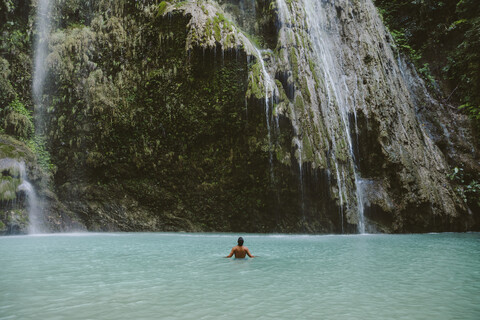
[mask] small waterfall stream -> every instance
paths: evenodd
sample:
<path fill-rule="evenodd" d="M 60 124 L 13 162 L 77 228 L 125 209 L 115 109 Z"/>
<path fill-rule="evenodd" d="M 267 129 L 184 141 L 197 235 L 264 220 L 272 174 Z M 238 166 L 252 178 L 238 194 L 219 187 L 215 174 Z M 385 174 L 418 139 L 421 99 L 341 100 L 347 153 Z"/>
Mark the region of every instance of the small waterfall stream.
<path fill-rule="evenodd" d="M 4 174 L 8 174 L 11 178 L 9 183 L 2 182 L 1 188 L 2 194 L 2 198 L 10 198 L 15 199 L 19 198 L 17 195 L 23 192 L 26 200 L 26 207 L 28 212 L 29 222 L 28 232 L 31 234 L 39 233 L 43 231 L 40 214 L 41 212 L 41 207 L 34 188 L 32 184 L 28 181 L 25 162 L 20 162 L 14 159 L 6 158 L 0 160 L 0 171 Z M 16 210 L 19 203 L 12 203 L 12 207 Z M 15 193 L 16 195 L 6 193 L 8 193 Z"/>
<path fill-rule="evenodd" d="M 34 55 L 32 92 L 35 109 L 35 132 L 36 140 L 44 140 L 46 132 L 45 123 L 45 110 L 44 99 L 45 83 L 48 70 L 46 61 L 48 54 L 48 45 L 51 28 L 51 20 L 52 0 L 39 0 L 37 4 L 37 10 L 35 23 L 37 35 L 35 43 Z M 28 207 L 30 224 L 29 225 L 29 233 L 38 233 L 43 231 L 40 220 L 43 210 L 42 201 L 38 200 L 36 192 L 33 186 L 26 178 L 26 172 L 24 163 L 22 161 L 20 168 L 22 184 L 18 187 L 19 191 L 24 191 L 28 199 Z"/>
<path fill-rule="evenodd" d="M 263 78 L 263 84 L 265 88 L 265 112 L 267 129 L 268 133 L 267 132 L 269 147 L 269 155 L 270 173 L 272 184 L 274 180 L 273 163 L 272 138 L 272 123 L 271 115 L 273 118 L 273 108 L 272 108 L 275 96 L 278 90 L 275 83 L 272 79 L 269 73 L 267 72 L 263 58 L 262 52 L 257 48 L 255 48 L 257 54 L 257 58 L 261 66 L 261 70 Z"/>
<path fill-rule="evenodd" d="M 44 112 L 44 103 L 43 99 L 47 69 L 46 61 L 48 53 L 48 44 L 51 27 L 51 23 L 50 14 L 52 5 L 51 0 L 39 0 L 37 5 L 36 24 L 37 38 L 35 43 L 34 60 L 34 66 L 32 90 L 35 107 L 35 134 L 42 137 L 45 133 Z"/>

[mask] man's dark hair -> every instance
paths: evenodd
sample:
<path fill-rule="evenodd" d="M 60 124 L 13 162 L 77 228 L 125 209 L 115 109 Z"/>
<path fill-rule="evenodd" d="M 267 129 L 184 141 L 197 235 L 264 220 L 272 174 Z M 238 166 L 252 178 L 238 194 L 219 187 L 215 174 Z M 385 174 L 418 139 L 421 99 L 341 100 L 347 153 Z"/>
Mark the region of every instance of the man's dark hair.
<path fill-rule="evenodd" d="M 238 245 L 241 246 L 243 245 L 244 241 L 245 240 L 241 237 L 239 237 L 238 240 Z"/>

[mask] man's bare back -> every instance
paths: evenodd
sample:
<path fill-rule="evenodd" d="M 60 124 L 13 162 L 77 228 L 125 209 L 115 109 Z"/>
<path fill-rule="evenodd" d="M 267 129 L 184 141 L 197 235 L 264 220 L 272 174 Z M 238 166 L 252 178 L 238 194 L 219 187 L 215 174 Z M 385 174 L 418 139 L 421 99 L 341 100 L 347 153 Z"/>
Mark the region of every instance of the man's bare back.
<path fill-rule="evenodd" d="M 235 255 L 235 258 L 245 258 L 247 254 L 250 258 L 252 258 L 256 257 L 252 255 L 247 247 L 243 246 L 243 238 L 240 237 L 238 240 L 238 245 L 233 247 L 230 253 L 226 258 L 229 258 Z"/>

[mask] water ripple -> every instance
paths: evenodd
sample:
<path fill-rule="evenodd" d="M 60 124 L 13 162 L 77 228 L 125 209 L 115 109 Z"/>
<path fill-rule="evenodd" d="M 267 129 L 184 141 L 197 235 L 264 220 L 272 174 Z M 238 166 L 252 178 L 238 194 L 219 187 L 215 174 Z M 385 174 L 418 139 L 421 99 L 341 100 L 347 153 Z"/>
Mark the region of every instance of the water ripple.
<path fill-rule="evenodd" d="M 0 238 L 0 319 L 238 319 L 246 317 L 258 319 L 480 319 L 480 234 L 461 234 L 334 236 L 245 235 L 246 242 L 253 254 L 261 256 L 255 259 L 223 259 L 238 237 L 230 234 L 78 234 Z"/>

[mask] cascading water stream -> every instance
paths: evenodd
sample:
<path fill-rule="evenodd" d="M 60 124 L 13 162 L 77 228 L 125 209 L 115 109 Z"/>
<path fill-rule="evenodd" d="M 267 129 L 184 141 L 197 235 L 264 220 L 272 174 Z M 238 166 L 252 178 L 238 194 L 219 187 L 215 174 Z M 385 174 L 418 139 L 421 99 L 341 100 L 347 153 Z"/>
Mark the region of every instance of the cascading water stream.
<path fill-rule="evenodd" d="M 350 203 L 348 194 L 350 190 L 356 197 L 357 229 L 359 233 L 365 233 L 365 228 L 363 191 L 360 182 L 360 178 L 355 161 L 354 150 L 351 134 L 357 128 L 351 128 L 348 114 L 352 114 L 356 122 L 356 111 L 352 94 L 347 86 L 342 61 L 340 33 L 334 17 L 330 17 L 328 12 L 323 6 L 323 2 L 314 0 L 301 0 L 298 4 L 292 3 L 288 4 L 283 0 L 277 0 L 277 7 L 281 23 L 287 27 L 281 30 L 283 39 L 291 39 L 287 32 L 299 32 L 299 27 L 305 30 L 312 46 L 310 53 L 305 48 L 300 53 L 305 61 L 313 60 L 316 66 L 314 71 L 323 81 L 323 85 L 316 90 L 320 99 L 312 106 L 320 109 L 320 114 L 329 117 L 323 120 L 331 143 L 330 159 L 334 165 L 334 175 L 337 181 L 339 202 L 342 226 L 343 231 L 343 207 L 350 208 Z M 296 10 L 302 9 L 305 19 L 297 19 L 298 12 L 290 12 L 289 7 Z M 341 162 L 339 152 L 344 152 L 348 154 Z M 353 180 L 354 186 L 350 187 L 348 182 L 349 178 Z M 299 48 L 302 44 L 294 42 L 295 47 Z M 294 137 L 294 141 L 301 140 Z M 298 161 L 303 162 L 300 156 Z"/>
<path fill-rule="evenodd" d="M 36 234 L 42 232 L 42 229 L 40 219 L 40 214 L 41 210 L 39 202 L 34 188 L 31 183 L 27 180 L 26 175 L 25 165 L 23 162 L 20 164 L 21 172 L 21 179 L 22 183 L 18 187 L 18 191 L 23 191 L 27 196 L 29 219 L 29 225 L 28 232 L 31 234 Z"/>
<path fill-rule="evenodd" d="M 27 207 L 29 219 L 28 233 L 33 234 L 42 232 L 40 217 L 40 210 L 41 210 L 35 190 L 32 184 L 28 181 L 27 176 L 25 162 L 20 162 L 14 159 L 6 158 L 0 160 L 0 171 L 5 172 L 3 171 L 9 172 L 12 176 L 12 180 L 18 180 L 18 186 L 11 192 L 18 193 L 23 192 L 27 201 Z M 17 186 L 14 183 L 11 187 Z"/>
<path fill-rule="evenodd" d="M 39 0 L 37 4 L 36 26 L 37 36 L 35 44 L 34 63 L 33 82 L 32 86 L 33 90 L 33 98 L 35 105 L 35 132 L 36 136 L 43 136 L 45 133 L 43 96 L 44 94 L 45 83 L 47 72 L 47 66 L 46 61 L 48 53 L 48 43 L 51 27 L 51 23 L 50 14 L 52 5 L 50 0 Z"/>
<path fill-rule="evenodd" d="M 51 19 L 50 15 L 52 7 L 52 0 L 39 0 L 37 4 L 36 23 L 36 28 L 37 36 L 35 44 L 34 61 L 34 67 L 32 89 L 33 99 L 35 107 L 35 136 L 37 141 L 43 141 L 46 133 L 45 122 L 44 118 L 45 110 L 44 102 L 43 98 L 45 89 L 45 83 L 48 70 L 46 61 L 48 53 L 48 44 L 51 28 Z M 29 233 L 34 233 L 43 232 L 40 223 L 40 215 L 43 210 L 41 203 L 38 199 L 33 186 L 26 180 L 25 167 L 23 164 L 23 182 L 18 188 L 27 194 L 29 206 L 28 207 L 30 220 Z"/>
<path fill-rule="evenodd" d="M 299 176 L 300 195 L 301 197 L 300 202 L 302 216 L 302 220 L 305 228 L 306 223 L 305 204 L 305 189 L 303 175 L 303 142 L 300 136 L 300 130 L 297 112 L 293 106 L 290 111 L 293 117 L 292 122 L 292 126 L 294 130 L 295 135 L 292 142 L 296 149 L 298 160 Z M 278 17 L 280 25 L 278 26 L 280 30 L 279 31 L 281 38 L 289 38 L 286 34 L 288 28 L 292 28 L 292 26 L 296 23 L 295 16 L 291 14 L 285 1 L 283 0 L 277 0 L 276 5 L 277 3 L 279 17 Z"/>
<path fill-rule="evenodd" d="M 263 59 L 262 52 L 258 48 L 254 48 L 257 54 L 257 58 L 260 63 L 263 79 L 263 84 L 265 88 L 265 112 L 267 128 L 268 133 L 267 133 L 269 145 L 269 155 L 270 173 L 272 184 L 274 180 L 273 163 L 272 141 L 271 126 L 271 120 L 270 115 L 273 114 L 272 109 L 274 98 L 278 90 L 275 83 L 267 71 Z"/>
<path fill-rule="evenodd" d="M 350 99 L 351 93 L 345 81 L 345 75 L 342 69 L 341 55 L 335 51 L 342 47 L 338 38 L 340 33 L 334 19 L 328 17 L 320 2 L 312 0 L 303 0 L 311 39 L 314 47 L 314 53 L 325 80 L 326 86 L 326 94 L 329 100 L 328 107 L 334 107 L 339 114 L 341 120 L 340 127 L 343 131 L 343 136 L 347 143 L 353 172 L 357 204 L 358 224 L 358 233 L 365 233 L 364 209 L 363 202 L 363 195 L 359 180 L 359 176 L 354 156 L 354 152 L 350 125 L 347 114 L 352 113 L 356 119 L 356 112 L 354 104 Z M 335 137 L 333 130 L 331 137 Z"/>
<path fill-rule="evenodd" d="M 328 107 L 334 107 L 339 114 L 341 120 L 340 127 L 343 131 L 343 137 L 347 142 L 349 154 L 352 161 L 352 167 L 354 175 L 355 190 L 357 203 L 358 223 L 358 233 L 365 233 L 363 202 L 363 197 L 362 190 L 359 184 L 359 177 L 355 162 L 353 144 L 351 136 L 351 130 L 348 118 L 350 112 L 355 115 L 356 111 L 353 103 L 348 101 L 351 94 L 345 82 L 345 76 L 342 70 L 342 66 L 339 60 L 340 56 L 334 51 L 341 47 L 334 35 L 340 34 L 334 21 L 330 21 L 325 11 L 322 7 L 322 3 L 317 1 L 308 0 L 304 0 L 304 6 L 311 37 L 314 47 L 314 52 L 324 77 L 326 85 L 326 94 L 329 100 Z M 336 136 L 332 132 L 332 137 Z M 331 30 L 326 29 L 331 27 Z"/>

